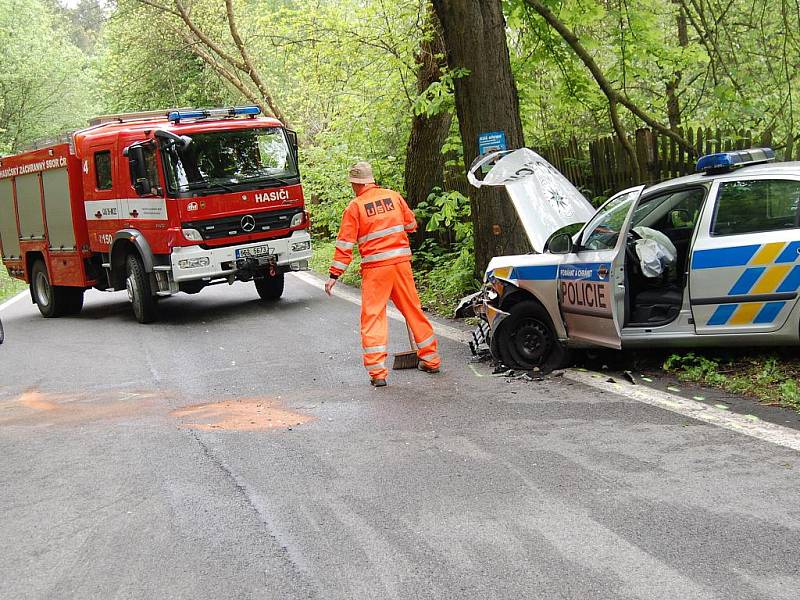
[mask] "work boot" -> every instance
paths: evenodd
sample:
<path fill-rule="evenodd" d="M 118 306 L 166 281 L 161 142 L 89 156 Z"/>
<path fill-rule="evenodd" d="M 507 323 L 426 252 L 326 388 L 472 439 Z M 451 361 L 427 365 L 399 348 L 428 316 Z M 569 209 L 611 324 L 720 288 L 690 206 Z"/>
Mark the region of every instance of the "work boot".
<path fill-rule="evenodd" d="M 432 374 L 436 374 L 440 372 L 440 367 L 434 367 L 430 366 L 426 363 L 424 361 L 420 360 L 418 364 L 418 369 L 426 373 Z"/>
<path fill-rule="evenodd" d="M 371 378 L 370 382 L 373 387 L 383 387 L 387 386 L 387 384 L 386 379 L 380 378 Z"/>

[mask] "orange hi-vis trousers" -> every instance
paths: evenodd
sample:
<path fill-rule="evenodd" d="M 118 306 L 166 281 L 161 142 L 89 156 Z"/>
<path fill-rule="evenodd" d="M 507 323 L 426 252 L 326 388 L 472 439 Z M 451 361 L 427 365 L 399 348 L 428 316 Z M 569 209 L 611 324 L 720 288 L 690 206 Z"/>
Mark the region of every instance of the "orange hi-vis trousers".
<path fill-rule="evenodd" d="M 362 269 L 362 297 L 361 330 L 364 364 L 371 378 L 384 379 L 389 374 L 386 366 L 388 335 L 387 304 L 390 299 L 405 318 L 410 327 L 418 347 L 418 357 L 429 366 L 438 368 L 441 362 L 438 352 L 438 343 L 431 325 L 422 309 L 415 285 L 410 260 L 399 263 Z"/>

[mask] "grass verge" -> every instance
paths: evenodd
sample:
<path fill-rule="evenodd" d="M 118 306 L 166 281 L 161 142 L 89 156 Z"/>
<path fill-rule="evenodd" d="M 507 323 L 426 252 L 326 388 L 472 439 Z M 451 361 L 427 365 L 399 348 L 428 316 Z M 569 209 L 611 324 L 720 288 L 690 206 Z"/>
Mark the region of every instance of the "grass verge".
<path fill-rule="evenodd" d="M 719 388 L 732 393 L 749 396 L 771 405 L 778 405 L 800 411 L 800 355 L 796 349 L 779 351 L 769 350 L 759 352 L 747 351 L 689 352 L 671 355 L 664 361 L 663 369 L 681 379 Z"/>
<path fill-rule="evenodd" d="M 10 277 L 1 261 L 0 263 L 0 303 L 15 295 L 26 288 L 27 284 L 19 280 Z"/>

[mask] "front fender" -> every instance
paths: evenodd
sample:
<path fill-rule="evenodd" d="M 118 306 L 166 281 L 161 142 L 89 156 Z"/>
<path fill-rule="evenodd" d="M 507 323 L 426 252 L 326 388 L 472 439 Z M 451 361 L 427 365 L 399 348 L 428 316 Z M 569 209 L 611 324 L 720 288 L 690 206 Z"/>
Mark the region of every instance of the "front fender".
<path fill-rule="evenodd" d="M 128 243 L 132 244 L 139 254 L 146 272 L 152 273 L 154 269 L 154 257 L 148 241 L 141 232 L 135 229 L 125 229 L 115 232 L 110 249 L 110 259 L 113 266 L 120 261 L 120 253 L 124 254 L 124 248 Z M 121 259 L 124 260 L 124 255 Z"/>

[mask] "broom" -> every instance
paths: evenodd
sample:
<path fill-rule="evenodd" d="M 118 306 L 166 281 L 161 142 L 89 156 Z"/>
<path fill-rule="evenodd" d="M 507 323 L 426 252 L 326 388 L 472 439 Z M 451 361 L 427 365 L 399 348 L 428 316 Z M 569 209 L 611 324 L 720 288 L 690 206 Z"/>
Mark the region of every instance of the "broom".
<path fill-rule="evenodd" d="M 394 355 L 393 366 L 393 370 L 414 369 L 418 368 L 419 360 L 417 353 L 418 348 L 410 327 L 406 321 L 407 331 L 411 350 L 406 352 L 397 353 Z"/>

